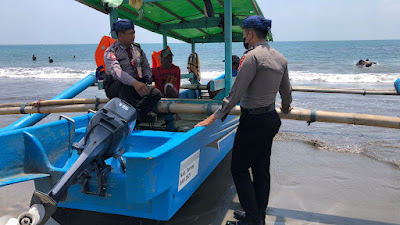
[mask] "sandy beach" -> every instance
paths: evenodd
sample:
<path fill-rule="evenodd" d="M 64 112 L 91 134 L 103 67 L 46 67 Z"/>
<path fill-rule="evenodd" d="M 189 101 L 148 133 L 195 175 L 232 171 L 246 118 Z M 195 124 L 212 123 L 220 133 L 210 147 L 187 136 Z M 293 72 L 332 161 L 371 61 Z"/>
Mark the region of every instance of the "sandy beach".
<path fill-rule="evenodd" d="M 379 161 L 364 155 L 344 152 L 334 152 L 320 149 L 310 142 L 294 138 L 281 139 L 285 134 L 280 134 L 274 143 L 271 164 L 272 187 L 269 206 L 267 210 L 266 224 L 282 225 L 315 224 L 357 224 L 362 225 L 385 224 L 400 224 L 400 169 L 394 165 Z M 241 209 L 229 170 L 231 156 L 229 153 L 216 169 L 171 220 L 162 224 L 170 225 L 175 224 L 223 225 L 227 220 L 232 219 L 232 214 L 235 209 Z M 0 214 L 15 216 L 27 209 L 34 186 L 32 181 L 0 188 Z M 120 216 L 106 216 L 95 213 L 86 213 L 68 212 L 64 224 L 160 224 L 155 221 L 140 221 Z M 52 220 L 46 225 L 54 225 L 59 224 Z"/>

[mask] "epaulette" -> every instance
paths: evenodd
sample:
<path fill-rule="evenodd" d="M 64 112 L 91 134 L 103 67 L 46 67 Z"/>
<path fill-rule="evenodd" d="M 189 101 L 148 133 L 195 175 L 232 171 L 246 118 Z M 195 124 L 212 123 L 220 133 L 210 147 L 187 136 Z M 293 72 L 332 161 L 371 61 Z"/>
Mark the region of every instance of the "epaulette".
<path fill-rule="evenodd" d="M 254 46 L 251 47 L 244 52 L 244 54 L 245 54 L 254 49 L 256 47 Z"/>
<path fill-rule="evenodd" d="M 140 44 L 136 43 L 133 43 L 133 45 L 139 48 L 141 48 Z"/>
<path fill-rule="evenodd" d="M 115 53 L 116 53 L 117 49 L 118 49 L 118 45 L 114 45 L 110 50 Z"/>

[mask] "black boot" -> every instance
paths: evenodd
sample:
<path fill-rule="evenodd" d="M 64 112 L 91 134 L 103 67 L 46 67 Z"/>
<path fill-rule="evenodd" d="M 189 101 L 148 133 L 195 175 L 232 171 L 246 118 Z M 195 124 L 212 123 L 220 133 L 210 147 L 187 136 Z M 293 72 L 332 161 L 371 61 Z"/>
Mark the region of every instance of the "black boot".
<path fill-rule="evenodd" d="M 233 214 L 234 215 L 233 217 L 238 220 L 241 221 L 246 219 L 246 213 L 242 210 L 235 210 Z M 265 214 L 263 214 L 262 217 L 262 221 L 261 221 L 262 223 L 260 224 L 265 225 Z"/>

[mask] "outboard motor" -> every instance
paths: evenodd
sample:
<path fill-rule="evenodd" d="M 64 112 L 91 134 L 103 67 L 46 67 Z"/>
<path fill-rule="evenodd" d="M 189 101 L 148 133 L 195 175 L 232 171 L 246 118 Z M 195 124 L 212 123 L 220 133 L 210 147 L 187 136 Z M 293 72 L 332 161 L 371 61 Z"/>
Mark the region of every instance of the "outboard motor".
<path fill-rule="evenodd" d="M 31 211 L 21 214 L 18 218 L 18 224 L 25 225 L 41 225 L 46 223 L 56 210 L 58 202 L 65 200 L 69 187 L 78 181 L 82 184 L 84 190 L 86 189 L 87 194 L 94 194 L 104 196 L 107 182 L 107 174 L 111 171 L 111 167 L 105 163 L 105 160 L 111 157 L 119 158 L 125 152 L 121 147 L 135 126 L 136 114 L 135 108 L 118 98 L 114 98 L 94 115 L 88 124 L 84 138 L 80 142 L 73 145 L 73 148 L 77 149 L 80 155 L 76 161 L 71 167 L 53 187 L 47 194 L 37 191 L 34 192 L 31 202 Z M 93 170 L 97 172 L 98 184 L 98 189 L 95 193 L 89 191 L 88 184 L 89 175 Z"/>

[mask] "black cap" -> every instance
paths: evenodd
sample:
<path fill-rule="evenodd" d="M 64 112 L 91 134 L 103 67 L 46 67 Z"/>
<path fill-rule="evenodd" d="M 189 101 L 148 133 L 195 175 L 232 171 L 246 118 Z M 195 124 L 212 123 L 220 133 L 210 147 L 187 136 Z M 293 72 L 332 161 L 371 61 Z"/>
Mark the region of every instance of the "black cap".
<path fill-rule="evenodd" d="M 254 15 L 256 16 L 251 16 L 244 19 L 242 27 L 245 28 L 251 28 L 261 30 L 269 30 L 271 27 L 272 20 L 266 19 L 262 16 L 258 15 Z"/>
<path fill-rule="evenodd" d="M 134 29 L 134 22 L 131 20 L 123 19 L 121 19 L 113 23 L 112 30 L 110 31 L 116 31 L 118 33 L 122 31 L 128 30 L 130 29 Z"/>
<path fill-rule="evenodd" d="M 161 56 L 162 58 L 168 56 L 168 55 L 172 55 L 173 57 L 173 54 L 171 50 L 167 49 L 163 49 L 161 53 Z"/>

